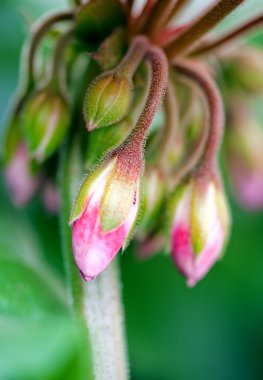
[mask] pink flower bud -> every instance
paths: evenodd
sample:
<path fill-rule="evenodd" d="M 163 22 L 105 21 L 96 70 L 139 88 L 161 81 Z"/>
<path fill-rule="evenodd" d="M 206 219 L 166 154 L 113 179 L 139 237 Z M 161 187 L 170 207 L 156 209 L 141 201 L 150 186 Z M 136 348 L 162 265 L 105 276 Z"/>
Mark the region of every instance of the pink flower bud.
<path fill-rule="evenodd" d="M 42 195 L 43 202 L 47 210 L 48 211 L 53 214 L 55 214 L 59 212 L 60 206 L 60 201 L 58 188 L 51 182 L 49 181 L 45 184 Z"/>
<path fill-rule="evenodd" d="M 14 203 L 18 206 L 22 206 L 26 204 L 31 198 L 34 194 L 39 186 L 40 182 L 40 175 L 34 175 L 30 172 L 29 163 L 29 159 L 27 149 L 25 143 L 20 143 L 17 148 L 11 160 L 6 168 L 5 173 L 5 178 L 8 185 L 9 186 Z"/>
<path fill-rule="evenodd" d="M 190 181 L 179 186 L 174 195 L 172 205 L 173 212 L 172 217 L 171 242 L 172 257 L 180 272 L 186 276 L 188 286 L 193 286 L 201 279 L 202 279 L 212 266 L 220 257 L 228 234 L 229 226 L 229 217 L 228 210 L 224 194 L 221 187 L 217 181 L 199 178 L 192 178 Z"/>
<path fill-rule="evenodd" d="M 263 131 L 255 118 L 249 111 L 245 105 L 241 102 L 240 106 L 233 110 L 233 115 L 231 127 L 227 129 L 226 142 L 226 160 L 230 179 L 235 196 L 240 205 L 249 210 L 258 210 L 263 208 L 263 153 L 262 149 L 263 139 Z"/>
<path fill-rule="evenodd" d="M 139 206 L 139 187 L 140 177 L 129 178 L 122 170 L 123 162 L 118 155 L 108 161 L 88 177 L 84 181 L 77 198 L 71 220 L 73 224 L 72 237 L 73 254 L 77 265 L 84 280 L 89 281 L 93 279 L 105 269 L 113 259 L 122 246 L 124 249 L 136 223 Z"/>

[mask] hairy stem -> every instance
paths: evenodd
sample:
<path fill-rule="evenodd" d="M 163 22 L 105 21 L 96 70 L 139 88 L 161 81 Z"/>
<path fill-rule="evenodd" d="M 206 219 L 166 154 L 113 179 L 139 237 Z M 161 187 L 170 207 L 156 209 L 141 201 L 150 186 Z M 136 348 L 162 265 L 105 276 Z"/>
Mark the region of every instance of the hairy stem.
<path fill-rule="evenodd" d="M 155 3 L 155 0 L 147 0 L 144 7 L 139 16 L 135 18 L 131 24 L 131 31 L 133 35 L 142 31 L 147 21 L 153 7 Z"/>
<path fill-rule="evenodd" d="M 55 83 L 57 85 L 59 84 L 60 78 L 60 69 L 64 59 L 64 53 L 70 39 L 73 37 L 74 33 L 74 28 L 70 28 L 70 29 L 60 36 L 60 37 L 55 48 L 54 54 L 51 67 L 50 80 L 51 84 Z"/>
<path fill-rule="evenodd" d="M 63 153 L 61 157 L 60 176 L 61 200 L 61 225 L 63 249 L 66 271 L 69 306 L 77 325 L 82 330 L 83 345 L 84 349 L 82 353 L 84 359 L 83 380 L 126 380 L 128 375 L 125 340 L 124 341 L 123 312 L 121 303 L 119 274 L 116 260 L 110 265 L 108 269 L 91 283 L 87 283 L 82 280 L 73 258 L 71 242 L 71 230 L 68 224 L 72 203 L 79 186 L 83 174 L 82 165 L 81 151 L 79 140 L 76 140 L 68 151 Z"/>
<path fill-rule="evenodd" d="M 179 55 L 188 50 L 203 36 L 209 31 L 213 28 L 229 14 L 237 8 L 241 4 L 246 0 L 220 0 L 203 15 L 183 32 L 172 42 L 167 46 L 166 51 L 168 58 L 172 58 Z"/>
<path fill-rule="evenodd" d="M 152 8 L 150 14 L 143 30 L 145 34 L 147 34 L 151 36 L 154 36 L 166 22 L 168 19 L 177 1 L 175 0 L 163 0 L 161 1 L 157 1 Z"/>
<path fill-rule="evenodd" d="M 167 60 L 162 50 L 157 47 L 153 46 L 149 46 L 147 51 L 145 57 L 148 63 L 148 67 L 150 72 L 149 77 L 148 89 L 147 99 L 145 104 L 144 109 L 139 118 L 135 126 L 130 135 L 124 142 L 125 149 L 133 150 L 138 151 L 138 147 L 143 146 L 148 133 L 148 130 L 153 118 L 161 103 L 166 89 L 168 76 L 168 65 Z"/>
<path fill-rule="evenodd" d="M 37 48 L 42 38 L 53 25 L 59 22 L 73 19 L 74 13 L 71 11 L 66 11 L 64 12 L 56 13 L 44 19 L 39 21 L 38 23 L 34 25 L 32 32 L 32 37 L 30 42 L 29 42 L 26 61 L 28 62 L 28 77 L 33 79 L 34 75 L 34 61 Z"/>
<path fill-rule="evenodd" d="M 222 45 L 230 42 L 234 39 L 241 36 L 257 27 L 261 26 L 263 23 L 263 16 L 262 14 L 257 17 L 249 21 L 238 27 L 233 30 L 226 33 L 222 36 L 218 38 L 203 44 L 192 52 L 193 55 L 197 55 L 206 53 L 210 53 L 213 50 L 217 48 L 222 46 Z"/>
<path fill-rule="evenodd" d="M 202 67 L 195 63 L 181 60 L 174 61 L 177 72 L 196 83 L 202 92 L 206 101 L 208 114 L 207 123 L 209 127 L 209 133 L 205 148 L 203 157 L 200 166 L 208 169 L 208 172 L 211 168 L 213 170 L 216 164 L 217 157 L 223 133 L 224 125 L 224 117 L 223 104 L 220 93 L 215 83 L 208 73 Z"/>
<path fill-rule="evenodd" d="M 187 0 L 177 0 L 173 7 L 167 20 L 167 22 L 174 19 L 181 10 L 187 3 Z"/>
<path fill-rule="evenodd" d="M 119 64 L 116 68 L 116 70 L 118 73 L 131 79 L 133 76 L 138 67 L 142 60 L 148 45 L 148 41 L 146 37 L 142 36 L 138 36 L 134 37 L 131 43 L 131 45 L 128 51 L 121 62 Z"/>

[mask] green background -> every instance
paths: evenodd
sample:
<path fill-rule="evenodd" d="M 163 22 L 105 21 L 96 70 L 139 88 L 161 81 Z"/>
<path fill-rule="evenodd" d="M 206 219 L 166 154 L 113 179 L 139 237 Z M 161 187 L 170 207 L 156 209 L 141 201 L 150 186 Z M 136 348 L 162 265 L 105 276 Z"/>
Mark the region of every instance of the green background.
<path fill-rule="evenodd" d="M 137 261 L 133 246 L 121 257 L 123 291 L 132 379 L 137 380 L 261 380 L 263 376 L 263 213 L 247 214 L 231 202 L 233 221 L 232 235 L 225 256 L 195 288 L 188 289 L 183 278 L 176 271 L 170 258 L 161 255 L 144 262 Z M 46 213 L 39 200 L 35 200 L 27 209 L 17 210 L 12 206 L 2 180 L 0 190 L 0 380 L 82 379 L 81 340 L 70 319 L 66 306 L 66 297 L 64 275 L 57 220 Z M 54 8 L 54 0 L 0 0 L 0 114 L 2 131 L 10 98 L 16 87 L 18 80 L 19 59 L 22 43 L 27 34 L 28 25 L 44 12 Z M 240 18 L 247 16 L 248 10 L 255 13 L 260 2 L 248 0 L 248 6 L 240 11 Z M 56 1 L 56 8 L 63 7 L 64 1 Z"/>

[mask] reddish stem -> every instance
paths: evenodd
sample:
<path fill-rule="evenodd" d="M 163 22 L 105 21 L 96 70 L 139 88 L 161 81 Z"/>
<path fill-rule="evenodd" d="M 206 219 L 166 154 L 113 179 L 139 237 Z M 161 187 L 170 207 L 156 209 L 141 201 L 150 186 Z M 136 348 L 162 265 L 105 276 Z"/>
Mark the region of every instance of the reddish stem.
<path fill-rule="evenodd" d="M 246 0 L 220 0 L 206 12 L 185 31 L 180 34 L 177 39 L 167 46 L 166 51 L 168 58 L 172 58 L 181 54 L 190 48 L 204 35 L 214 27 L 241 4 Z"/>
<path fill-rule="evenodd" d="M 155 3 L 155 0 L 147 0 L 145 5 L 139 16 L 134 19 L 131 23 L 131 26 L 132 34 L 134 34 L 138 33 L 143 29 L 146 22 L 148 18 Z"/>
<path fill-rule="evenodd" d="M 208 116 L 209 134 L 206 145 L 204 155 L 201 162 L 201 167 L 208 170 L 213 170 L 215 166 L 224 128 L 224 117 L 223 104 L 220 93 L 214 81 L 204 69 L 196 63 L 182 60 L 176 60 L 174 63 L 178 72 L 196 83 L 204 95 L 208 108 Z"/>
<path fill-rule="evenodd" d="M 216 39 L 212 41 L 203 44 L 199 47 L 194 50 L 192 54 L 196 55 L 205 53 L 210 52 L 226 43 L 231 42 L 234 38 L 239 37 L 243 34 L 263 24 L 263 16 L 261 13 L 261 15 L 247 22 L 231 31 L 228 32 Z"/>
<path fill-rule="evenodd" d="M 152 8 L 151 11 L 144 28 L 143 31 L 146 34 L 154 37 L 154 36 L 162 27 L 167 21 L 170 15 L 173 10 L 177 0 L 163 0 L 161 1 L 156 1 L 156 2 Z"/>
<path fill-rule="evenodd" d="M 167 84 L 168 74 L 168 62 L 162 50 L 155 46 L 150 45 L 147 50 L 145 57 L 147 61 L 148 68 L 150 72 L 149 76 L 148 91 L 147 99 L 143 110 L 135 126 L 130 134 L 117 150 L 119 153 L 119 160 L 123 160 L 126 164 L 123 166 L 127 166 L 127 160 L 129 161 L 132 169 L 133 175 L 137 175 L 141 172 L 142 166 L 142 156 L 143 148 L 151 122 L 162 101 Z"/>

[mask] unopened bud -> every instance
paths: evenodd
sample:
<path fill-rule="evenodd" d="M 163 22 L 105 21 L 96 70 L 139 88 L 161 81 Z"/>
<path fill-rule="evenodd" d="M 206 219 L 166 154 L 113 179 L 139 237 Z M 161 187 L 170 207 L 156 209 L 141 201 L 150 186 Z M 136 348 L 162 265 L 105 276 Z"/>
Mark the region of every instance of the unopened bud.
<path fill-rule="evenodd" d="M 50 181 L 47 181 L 44 186 L 42 196 L 43 202 L 48 212 L 53 213 L 51 214 L 56 214 L 59 212 L 60 206 L 60 200 L 59 193 L 58 189 L 55 184 Z"/>
<path fill-rule="evenodd" d="M 215 179 L 208 179 L 200 178 L 193 178 L 179 186 L 174 195 L 170 204 L 172 217 L 171 236 L 171 249 L 173 259 L 179 270 L 187 279 L 187 284 L 192 287 L 201 279 L 202 279 L 216 261 L 220 258 L 228 233 L 230 222 L 226 200 L 220 184 Z"/>
<path fill-rule="evenodd" d="M 61 143 L 67 132 L 70 120 L 69 109 L 66 102 L 61 95 L 48 90 L 41 90 L 32 97 L 28 102 L 24 110 L 23 127 L 24 132 L 28 148 L 32 157 L 38 161 L 41 162 L 54 153 Z"/>
<path fill-rule="evenodd" d="M 105 127 L 118 122 L 126 116 L 130 108 L 133 96 L 133 88 L 132 83 L 128 78 L 112 73 L 107 73 L 100 76 L 93 81 L 87 91 L 84 102 L 84 117 L 87 124 L 87 129 L 90 131 L 96 128 Z"/>
<path fill-rule="evenodd" d="M 12 198 L 14 202 L 17 206 L 22 206 L 26 204 L 30 200 L 37 190 L 40 184 L 41 179 L 39 174 L 35 174 L 31 173 L 29 157 L 26 146 L 23 142 L 20 142 L 15 151 L 12 158 L 5 168 L 5 179 L 8 186 L 10 190 Z"/>
<path fill-rule="evenodd" d="M 123 168 L 123 160 L 117 155 L 111 158 L 84 180 L 83 184 L 77 197 L 71 219 L 71 223 L 73 223 L 72 238 L 73 253 L 78 267 L 83 278 L 87 281 L 92 280 L 108 266 L 115 256 L 121 247 L 125 248 L 136 223 L 139 208 L 140 176 L 135 176 L 131 178 L 126 177 L 127 168 Z"/>

